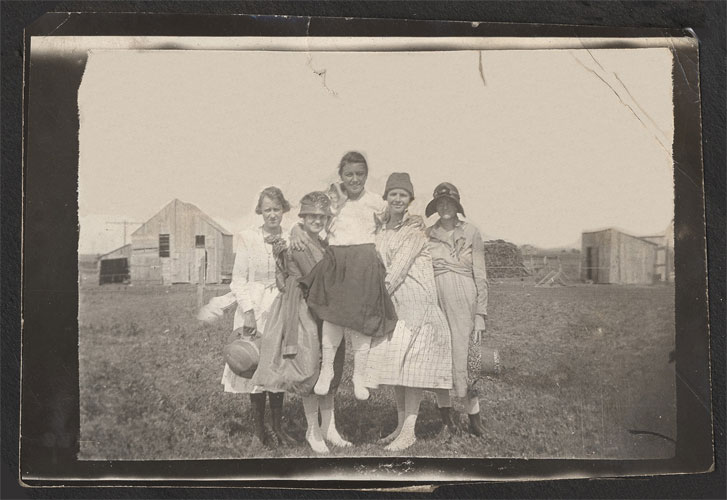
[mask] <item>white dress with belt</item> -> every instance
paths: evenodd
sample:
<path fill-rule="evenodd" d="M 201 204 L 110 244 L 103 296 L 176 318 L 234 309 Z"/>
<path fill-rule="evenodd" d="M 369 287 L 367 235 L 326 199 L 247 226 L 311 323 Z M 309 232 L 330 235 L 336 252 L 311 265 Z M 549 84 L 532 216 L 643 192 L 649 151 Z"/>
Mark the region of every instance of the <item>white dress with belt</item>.
<path fill-rule="evenodd" d="M 279 293 L 275 280 L 276 266 L 272 245 L 265 242 L 265 238 L 269 235 L 260 226 L 241 232 L 238 237 L 237 249 L 230 288 L 235 297 L 237 304 L 234 318 L 233 329 L 241 328 L 244 323 L 244 313 L 250 310 L 254 311 L 258 332 L 264 335 L 266 325 L 272 304 Z M 239 393 L 260 393 L 261 389 L 252 384 L 251 380 L 235 375 L 226 363 L 221 381 L 226 392 Z"/>

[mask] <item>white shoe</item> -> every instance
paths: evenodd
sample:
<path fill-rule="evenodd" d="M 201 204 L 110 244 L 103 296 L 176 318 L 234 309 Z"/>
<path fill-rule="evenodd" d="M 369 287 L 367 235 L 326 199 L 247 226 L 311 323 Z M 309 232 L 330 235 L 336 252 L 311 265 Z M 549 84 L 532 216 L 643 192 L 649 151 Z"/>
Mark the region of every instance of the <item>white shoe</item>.
<path fill-rule="evenodd" d="M 309 428 L 306 432 L 306 440 L 314 452 L 321 454 L 328 454 L 329 450 L 323 438 L 319 427 L 315 426 L 316 427 Z"/>
<path fill-rule="evenodd" d="M 389 451 L 400 451 L 408 448 L 416 442 L 415 429 L 415 420 L 405 420 L 400 433 L 385 449 Z"/>
<path fill-rule="evenodd" d="M 361 383 L 354 383 L 354 394 L 356 399 L 364 401 L 369 399 L 370 393 L 368 389 Z"/>
<path fill-rule="evenodd" d="M 339 447 L 348 447 L 352 446 L 352 443 L 342 438 L 336 429 L 332 426 L 326 434 L 325 438 L 328 442 L 334 446 Z"/>
<path fill-rule="evenodd" d="M 328 369 L 322 368 L 318 379 L 314 387 L 314 393 L 320 396 L 324 396 L 328 394 L 330 386 L 333 376 L 333 372 L 332 368 Z"/>

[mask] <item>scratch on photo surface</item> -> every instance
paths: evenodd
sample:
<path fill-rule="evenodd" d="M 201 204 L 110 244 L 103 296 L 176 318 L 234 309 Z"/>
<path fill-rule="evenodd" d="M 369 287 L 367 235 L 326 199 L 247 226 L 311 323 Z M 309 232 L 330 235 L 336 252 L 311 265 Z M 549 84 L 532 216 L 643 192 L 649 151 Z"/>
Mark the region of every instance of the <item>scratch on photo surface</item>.
<path fill-rule="evenodd" d="M 616 72 L 613 72 L 614 77 L 617 79 L 634 103 L 644 115 L 659 132 L 665 136 L 666 134 L 640 104 L 631 93 L 628 88 L 621 79 Z"/>
<path fill-rule="evenodd" d="M 646 430 L 627 429 L 628 432 L 633 435 L 650 435 L 662 438 L 676 444 L 676 440 L 670 437 L 658 432 Z"/>
<path fill-rule="evenodd" d="M 308 17 L 306 21 L 306 39 L 307 49 L 306 54 L 308 59 L 307 64 L 314 74 L 316 74 L 321 80 L 321 82 L 326 91 L 333 96 L 337 97 L 338 96 L 337 92 L 332 89 L 327 85 L 326 80 L 327 71 L 325 68 L 319 70 L 313 67 L 313 63 L 309 40 L 308 40 L 311 21 L 311 17 Z"/>
<path fill-rule="evenodd" d="M 694 93 L 697 94 L 695 90 L 691 85 L 690 81 L 687 77 L 686 73 L 682 64 L 679 58 L 677 49 L 675 47 L 671 38 L 672 37 L 668 37 L 667 39 L 671 47 L 670 51 L 673 56 L 675 61 L 679 67 L 685 82 L 690 90 Z"/>
<path fill-rule="evenodd" d="M 479 73 L 483 83 L 483 86 L 487 86 L 486 81 L 483 70 L 482 57 L 482 51 L 478 51 L 478 57 Z"/>
<path fill-rule="evenodd" d="M 72 13 L 67 13 L 66 18 L 60 23 L 49 33 L 45 36 L 51 36 L 67 22 L 69 21 L 72 15 Z"/>
<path fill-rule="evenodd" d="M 605 84 L 613 93 L 617 98 L 621 104 L 627 108 L 648 132 L 649 130 L 658 144 L 667 155 L 673 162 L 673 156 L 671 151 L 665 146 L 664 142 L 653 129 L 642 120 L 638 113 L 634 110 L 632 106 L 625 102 L 621 96 L 611 84 L 607 81 L 597 72 L 587 66 L 577 57 L 571 52 L 573 59 L 587 71 L 595 76 Z M 643 113 L 643 109 L 639 106 L 637 101 L 633 97 L 624 85 L 624 89 L 628 94 L 637 106 Z M 601 69 L 602 67 L 594 57 L 594 61 Z M 621 82 L 617 75 L 613 73 L 616 78 Z M 657 130 L 663 134 L 660 129 L 656 127 Z M 587 48 L 587 52 L 593 56 Z M 648 116 L 644 111 L 644 115 L 648 117 Z"/>
<path fill-rule="evenodd" d="M 323 69 L 317 70 L 313 65 L 312 56 L 309 50 L 307 53 L 308 60 L 307 64 L 316 75 L 321 78 L 321 82 L 326 91 L 330 94 L 334 96 L 338 96 L 337 92 L 332 89 L 327 85 L 326 80 L 327 70 Z"/>
<path fill-rule="evenodd" d="M 678 371 L 674 371 L 677 377 L 690 391 L 701 405 L 703 408 L 709 412 L 711 411 L 709 407 L 700 397 L 694 390 L 688 382 L 682 377 Z"/>

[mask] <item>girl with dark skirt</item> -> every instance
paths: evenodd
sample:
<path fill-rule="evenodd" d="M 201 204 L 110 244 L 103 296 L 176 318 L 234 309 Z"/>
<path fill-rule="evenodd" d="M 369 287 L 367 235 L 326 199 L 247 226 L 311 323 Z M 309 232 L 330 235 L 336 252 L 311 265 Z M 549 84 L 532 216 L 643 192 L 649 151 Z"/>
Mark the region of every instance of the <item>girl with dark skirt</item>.
<path fill-rule="evenodd" d="M 375 248 L 376 214 L 382 213 L 386 206 L 382 198 L 364 190 L 369 168 L 365 159 L 359 152 L 348 152 L 340 161 L 338 172 L 342 182 L 341 189 L 343 196 L 337 207 L 337 214 L 327 229 L 329 245 L 322 260 L 300 281 L 307 288 L 307 303 L 316 316 L 322 320 L 322 358 L 320 374 L 314 389 L 315 394 L 322 395 L 328 394 L 334 374 L 333 366 L 336 352 L 345 334 L 350 340 L 354 353 L 353 380 L 355 397 L 360 400 L 368 399 L 369 393 L 365 385 L 365 378 L 368 354 L 372 338 L 387 335 L 393 332 L 397 319 L 394 307 L 385 285 L 386 270 Z M 291 233 L 291 247 L 297 250 L 302 249 L 303 229 L 297 226 Z"/>

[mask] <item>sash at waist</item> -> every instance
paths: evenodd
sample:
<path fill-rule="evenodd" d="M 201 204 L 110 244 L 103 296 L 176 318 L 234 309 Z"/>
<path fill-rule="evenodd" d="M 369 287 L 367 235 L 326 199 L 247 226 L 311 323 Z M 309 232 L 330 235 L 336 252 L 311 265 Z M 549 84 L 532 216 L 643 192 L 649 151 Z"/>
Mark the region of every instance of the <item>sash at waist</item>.
<path fill-rule="evenodd" d="M 471 277 L 473 276 L 473 272 L 471 267 L 461 264 L 448 261 L 441 259 L 433 259 L 433 265 L 434 275 L 437 276 L 450 272 L 462 275 Z"/>

